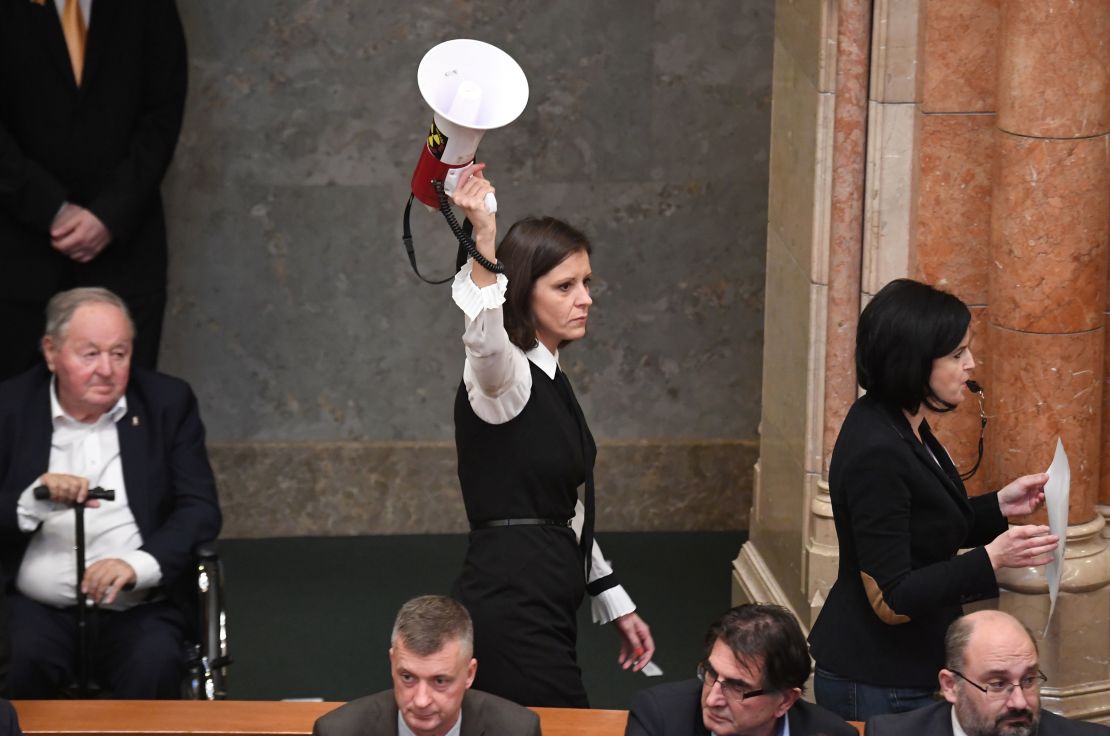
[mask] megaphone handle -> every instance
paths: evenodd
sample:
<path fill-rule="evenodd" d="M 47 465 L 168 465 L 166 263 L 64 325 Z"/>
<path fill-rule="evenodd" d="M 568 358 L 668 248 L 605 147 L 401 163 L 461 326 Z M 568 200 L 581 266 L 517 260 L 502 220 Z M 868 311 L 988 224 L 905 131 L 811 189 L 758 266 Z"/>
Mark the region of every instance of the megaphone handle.
<path fill-rule="evenodd" d="M 468 171 L 473 165 L 473 161 L 472 163 L 465 166 L 453 168 L 447 171 L 444 177 L 443 184 L 443 189 L 448 196 L 453 195 L 460 177 L 463 172 Z M 484 197 L 484 204 L 487 211 L 491 214 L 497 213 L 497 204 L 495 194 L 491 192 Z"/>

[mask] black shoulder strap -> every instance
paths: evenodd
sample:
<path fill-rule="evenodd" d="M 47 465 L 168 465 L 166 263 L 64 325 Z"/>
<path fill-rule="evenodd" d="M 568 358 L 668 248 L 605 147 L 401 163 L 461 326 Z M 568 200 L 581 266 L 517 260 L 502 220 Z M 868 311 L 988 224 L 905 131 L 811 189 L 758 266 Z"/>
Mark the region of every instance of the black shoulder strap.
<path fill-rule="evenodd" d="M 423 281 L 429 284 L 436 285 L 447 283 L 454 279 L 454 274 L 440 280 L 431 280 L 420 273 L 416 261 L 413 239 L 410 223 L 410 216 L 414 195 L 410 193 L 403 215 L 403 233 L 402 240 L 414 273 Z M 461 242 L 458 248 L 456 259 L 456 272 L 466 262 L 466 252 Z M 463 228 L 469 236 L 472 231 L 472 223 L 467 219 L 463 224 Z"/>

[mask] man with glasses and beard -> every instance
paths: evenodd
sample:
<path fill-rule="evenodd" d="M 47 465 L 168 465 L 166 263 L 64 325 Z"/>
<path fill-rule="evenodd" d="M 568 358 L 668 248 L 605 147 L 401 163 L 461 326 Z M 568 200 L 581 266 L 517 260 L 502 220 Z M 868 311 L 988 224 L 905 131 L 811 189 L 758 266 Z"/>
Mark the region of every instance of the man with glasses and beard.
<path fill-rule="evenodd" d="M 949 626 L 945 641 L 946 666 L 939 673 L 940 689 L 945 701 L 901 714 L 877 716 L 866 723 L 867 736 L 883 736 L 889 734 L 924 734 L 947 736 L 1109 736 L 1110 728 L 1100 725 L 1070 721 L 1040 708 L 1040 690 L 1047 677 L 1039 670 L 1037 646 L 1030 632 L 1013 616 L 999 611 L 984 610 L 959 618 Z"/>
<path fill-rule="evenodd" d="M 787 609 L 775 605 L 746 604 L 730 609 L 707 631 L 705 656 L 698 668 L 698 678 L 659 686 L 638 693 L 633 701 L 625 736 L 839 736 L 857 736 L 857 731 L 838 716 L 799 699 L 812 669 L 806 640 L 796 619 Z"/>

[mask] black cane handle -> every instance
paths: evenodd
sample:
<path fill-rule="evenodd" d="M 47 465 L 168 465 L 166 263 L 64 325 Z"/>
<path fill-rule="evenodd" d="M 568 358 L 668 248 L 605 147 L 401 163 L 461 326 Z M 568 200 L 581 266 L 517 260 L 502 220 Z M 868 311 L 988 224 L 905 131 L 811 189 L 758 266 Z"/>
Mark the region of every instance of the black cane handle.
<path fill-rule="evenodd" d="M 88 490 L 87 500 L 92 500 L 115 501 L 115 491 L 111 489 L 106 489 L 98 486 Z M 41 485 L 34 488 L 33 493 L 35 499 L 40 500 L 50 500 L 50 491 L 45 485 Z"/>

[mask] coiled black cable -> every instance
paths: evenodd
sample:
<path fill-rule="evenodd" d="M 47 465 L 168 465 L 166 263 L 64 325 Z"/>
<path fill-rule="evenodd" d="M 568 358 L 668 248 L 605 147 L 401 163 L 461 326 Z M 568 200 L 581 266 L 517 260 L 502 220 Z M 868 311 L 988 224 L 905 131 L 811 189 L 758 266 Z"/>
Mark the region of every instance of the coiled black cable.
<path fill-rule="evenodd" d="M 485 269 L 496 274 L 503 274 L 505 270 L 504 264 L 495 263 L 485 258 L 478 250 L 474 241 L 456 220 L 442 182 L 434 179 L 432 183 L 438 195 L 440 206 L 440 210 L 454 234 L 471 258 Z"/>

